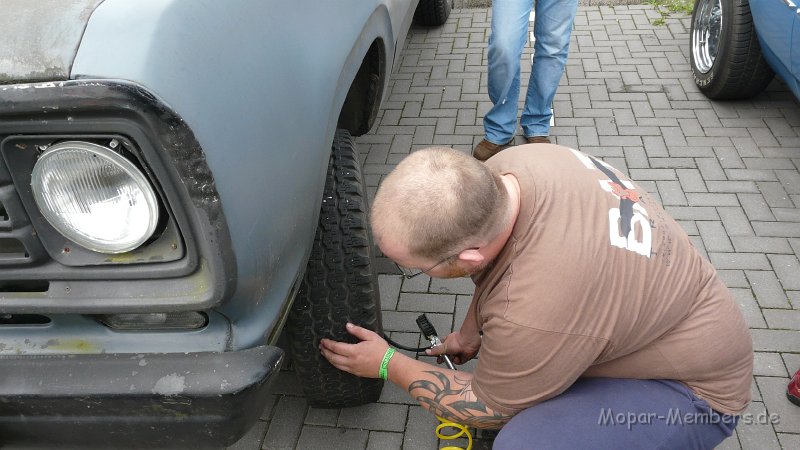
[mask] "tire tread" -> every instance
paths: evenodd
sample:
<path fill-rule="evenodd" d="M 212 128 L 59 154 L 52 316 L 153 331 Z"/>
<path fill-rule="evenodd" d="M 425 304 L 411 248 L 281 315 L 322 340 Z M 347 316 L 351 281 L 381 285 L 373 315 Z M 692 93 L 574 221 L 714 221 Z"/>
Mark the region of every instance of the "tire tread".
<path fill-rule="evenodd" d="M 351 322 L 377 332 L 382 332 L 379 297 L 375 272 L 371 264 L 371 240 L 367 223 L 368 211 L 367 199 L 364 192 L 358 154 L 351 136 L 346 130 L 337 130 L 327 175 L 319 223 L 305 276 L 288 318 L 286 328 L 289 346 L 297 375 L 310 406 L 321 408 L 336 408 L 354 406 L 377 401 L 383 386 L 383 380 L 362 378 L 336 369 L 320 354 L 318 346 L 322 338 L 355 343 L 355 339 L 345 331 L 345 323 Z"/>

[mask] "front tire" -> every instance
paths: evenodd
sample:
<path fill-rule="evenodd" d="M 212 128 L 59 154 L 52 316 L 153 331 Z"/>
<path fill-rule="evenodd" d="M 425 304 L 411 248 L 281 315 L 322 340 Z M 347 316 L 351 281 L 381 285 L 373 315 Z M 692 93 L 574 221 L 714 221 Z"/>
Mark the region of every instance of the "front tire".
<path fill-rule="evenodd" d="M 443 25 L 447 20 L 451 11 L 453 0 L 420 0 L 415 11 L 414 20 L 417 24 L 428 26 L 436 26 Z"/>
<path fill-rule="evenodd" d="M 712 99 L 738 99 L 751 97 L 761 92 L 774 77 L 774 73 L 763 58 L 753 23 L 748 0 L 697 0 L 692 15 L 690 54 L 691 69 L 695 83 L 704 95 Z"/>
<path fill-rule="evenodd" d="M 322 337 L 352 343 L 358 341 L 345 330 L 345 324 L 349 322 L 382 333 L 380 306 L 376 272 L 371 263 L 372 242 L 368 226 L 368 206 L 355 144 L 349 132 L 341 129 L 336 132 L 327 173 L 319 222 L 303 282 L 292 306 L 286 327 L 290 350 L 297 375 L 310 406 L 321 408 L 335 408 L 355 406 L 378 401 L 384 380 L 361 378 L 334 368 L 320 353 L 319 344 Z"/>

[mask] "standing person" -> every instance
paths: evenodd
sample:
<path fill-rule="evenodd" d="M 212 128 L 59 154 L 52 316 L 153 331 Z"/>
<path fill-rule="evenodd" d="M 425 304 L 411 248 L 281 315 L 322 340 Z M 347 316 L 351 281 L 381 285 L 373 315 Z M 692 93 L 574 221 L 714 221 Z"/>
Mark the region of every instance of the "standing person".
<path fill-rule="evenodd" d="M 382 377 L 407 390 L 422 406 L 443 418 L 480 428 L 501 428 L 494 449 L 547 448 L 711 448 L 730 435 L 750 400 L 753 363 L 751 336 L 735 301 L 709 262 L 698 253 L 682 228 L 652 198 L 615 169 L 581 152 L 556 145 L 539 144 L 540 152 L 524 145 L 508 149 L 484 164 L 455 150 L 440 147 L 413 152 L 384 180 L 375 196 L 371 219 L 377 245 L 411 277 L 422 272 L 434 277 L 471 276 L 477 287 L 463 324 L 429 355 L 449 354 L 460 365 L 479 354 L 474 374 L 450 370 L 395 353 L 375 332 L 348 323 L 347 330 L 359 340 L 355 345 L 321 339 L 321 353 L 336 367 L 362 377 Z"/>
<path fill-rule="evenodd" d="M 529 16 L 534 4 L 534 0 L 492 0 L 491 34 L 488 45 L 488 93 L 493 106 L 484 117 L 485 138 L 473 149 L 473 156 L 483 162 L 512 143 L 516 132 L 519 93 L 520 89 L 520 68 L 522 52 L 528 38 Z M 551 106 L 566 64 L 570 37 L 577 8 L 578 0 L 535 0 L 534 46 L 534 57 L 522 115 L 519 121 L 527 143 L 549 143 L 550 120 L 552 116 Z"/>

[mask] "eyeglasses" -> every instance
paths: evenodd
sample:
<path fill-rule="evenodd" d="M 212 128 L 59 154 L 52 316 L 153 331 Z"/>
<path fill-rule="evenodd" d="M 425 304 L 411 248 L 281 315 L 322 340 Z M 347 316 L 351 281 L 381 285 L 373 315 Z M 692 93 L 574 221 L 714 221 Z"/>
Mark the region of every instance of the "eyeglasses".
<path fill-rule="evenodd" d="M 401 273 L 404 279 L 411 279 L 420 275 L 426 273 L 453 258 L 454 257 L 458 256 L 459 253 L 447 257 L 426 269 L 422 270 L 417 269 L 416 272 L 411 269 L 406 268 L 400 265 L 395 262 L 395 265 Z M 476 250 L 481 247 L 474 247 L 465 250 Z"/>

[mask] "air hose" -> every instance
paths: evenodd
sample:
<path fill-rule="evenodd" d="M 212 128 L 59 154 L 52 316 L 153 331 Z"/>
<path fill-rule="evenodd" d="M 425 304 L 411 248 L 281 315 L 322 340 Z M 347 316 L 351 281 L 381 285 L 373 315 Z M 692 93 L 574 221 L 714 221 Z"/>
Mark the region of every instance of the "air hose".
<path fill-rule="evenodd" d="M 440 450 L 471 450 L 472 446 L 472 438 L 471 434 L 466 426 L 452 422 L 437 416 L 437 418 L 441 423 L 435 428 L 435 433 L 438 438 L 444 440 L 453 440 L 465 435 L 467 436 L 468 442 L 466 449 L 462 449 L 461 447 L 449 446 L 441 448 Z M 460 431 L 456 433 L 448 435 L 441 433 L 444 428 L 453 428 Z"/>
<path fill-rule="evenodd" d="M 471 450 L 472 446 L 472 438 L 471 434 L 466 426 L 436 416 L 440 423 L 435 429 L 435 433 L 438 438 L 444 440 L 454 440 L 466 435 L 468 442 L 467 448 L 463 449 L 460 447 L 450 446 L 444 447 L 439 450 Z M 422 353 L 426 350 L 442 344 L 432 324 L 430 323 L 425 314 L 421 314 L 416 320 L 418 325 L 426 339 L 432 344 L 427 347 L 410 347 L 402 345 L 392 340 L 384 334 L 383 336 L 389 344 L 401 349 L 418 353 Z M 458 431 L 453 434 L 443 434 L 444 428 L 452 428 Z M 452 370 L 456 370 L 446 355 L 442 358 Z"/>

